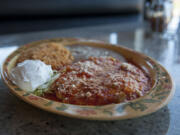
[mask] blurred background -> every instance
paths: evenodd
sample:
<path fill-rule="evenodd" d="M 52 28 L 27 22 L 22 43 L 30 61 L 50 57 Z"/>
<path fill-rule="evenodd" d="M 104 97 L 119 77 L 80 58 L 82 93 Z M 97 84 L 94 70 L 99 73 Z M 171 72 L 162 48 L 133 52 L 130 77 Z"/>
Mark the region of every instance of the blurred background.
<path fill-rule="evenodd" d="M 8 0 L 0 0 L 0 19 L 1 17 L 0 26 L 0 35 L 4 34 L 17 33 L 37 31 L 48 30 L 53 30 L 71 28 L 78 27 L 95 26 L 105 24 L 114 24 L 121 23 L 125 24 L 128 23 L 130 27 L 137 27 L 137 25 L 147 25 L 154 31 L 162 32 L 170 21 L 172 17 L 173 11 L 173 0 L 95 0 L 52 0 L 20 0 L 16 1 Z"/>

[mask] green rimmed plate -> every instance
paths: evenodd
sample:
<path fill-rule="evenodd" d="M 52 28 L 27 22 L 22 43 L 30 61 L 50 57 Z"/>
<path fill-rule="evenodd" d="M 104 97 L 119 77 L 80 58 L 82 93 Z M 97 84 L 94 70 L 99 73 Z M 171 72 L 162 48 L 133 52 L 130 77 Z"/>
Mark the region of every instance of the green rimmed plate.
<path fill-rule="evenodd" d="M 81 39 L 69 38 L 58 38 L 56 39 L 43 40 L 27 44 L 21 47 L 11 54 L 8 57 L 5 61 L 2 68 L 2 78 L 8 87 L 10 88 L 11 92 L 26 102 L 44 110 L 52 112 L 58 114 L 71 117 L 78 118 L 93 120 L 116 120 L 132 118 L 138 117 L 149 114 L 156 111 L 164 106 L 169 102 L 172 97 L 174 93 L 174 89 L 172 80 L 168 72 L 159 64 L 154 60 L 149 57 L 142 54 L 126 48 L 119 46 L 115 46 L 110 44 L 97 41 L 93 41 Z M 43 43 L 47 43 L 48 42 L 56 42 L 62 44 L 71 50 L 76 59 L 86 58 L 92 55 L 98 55 L 96 56 L 106 55 L 110 55 L 118 58 L 122 60 L 129 60 L 135 63 L 146 71 L 152 79 L 153 85 L 151 89 L 147 94 L 140 98 L 128 102 L 117 104 L 113 104 L 101 106 L 83 106 L 67 104 L 62 103 L 53 101 L 40 97 L 39 97 L 20 89 L 9 80 L 9 72 L 14 65 L 21 51 L 30 47 L 33 47 Z"/>

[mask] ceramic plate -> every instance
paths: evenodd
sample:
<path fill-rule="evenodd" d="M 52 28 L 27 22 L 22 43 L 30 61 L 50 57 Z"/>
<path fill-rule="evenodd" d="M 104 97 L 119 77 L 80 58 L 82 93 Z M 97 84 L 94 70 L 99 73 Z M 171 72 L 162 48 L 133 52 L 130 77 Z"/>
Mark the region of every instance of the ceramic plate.
<path fill-rule="evenodd" d="M 59 38 L 57 39 L 43 40 L 27 44 L 21 47 L 11 54 L 8 57 L 5 61 L 2 68 L 2 78 L 11 91 L 15 95 L 26 102 L 44 110 L 55 113 L 61 115 L 77 118 L 87 119 L 92 120 L 116 120 L 133 118 L 149 114 L 156 111 L 164 106 L 169 102 L 172 97 L 174 93 L 173 84 L 172 80 L 168 72 L 159 64 L 151 58 L 142 54 L 126 48 L 122 47 L 119 45 L 117 46 L 97 41 L 79 39 L 69 38 Z M 152 83 L 153 83 L 152 87 L 148 93 L 142 97 L 128 102 L 118 104 L 114 104 L 99 106 L 84 106 L 67 104 L 53 101 L 34 95 L 26 91 L 22 90 L 12 83 L 9 79 L 9 72 L 14 65 L 18 57 L 22 50 L 41 44 L 47 42 L 56 42 L 61 43 L 72 51 L 72 54 L 75 56 L 76 60 L 88 57 L 93 55 L 97 56 L 110 55 L 119 59 L 123 61 L 129 60 L 135 63 L 147 72 L 152 79 Z"/>

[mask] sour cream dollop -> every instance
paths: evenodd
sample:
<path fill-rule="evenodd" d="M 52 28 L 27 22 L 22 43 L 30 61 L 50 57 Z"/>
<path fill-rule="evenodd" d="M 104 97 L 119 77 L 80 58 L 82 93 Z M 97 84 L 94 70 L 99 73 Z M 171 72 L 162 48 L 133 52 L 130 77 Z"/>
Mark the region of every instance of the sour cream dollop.
<path fill-rule="evenodd" d="M 10 73 L 11 79 L 13 82 L 15 84 L 21 88 L 21 89 L 32 92 L 38 87 L 43 84 L 50 80 L 52 75 L 53 75 L 53 71 L 51 67 L 51 65 L 47 65 L 43 62 L 39 60 L 26 60 L 21 63 L 17 63 L 19 64 L 14 68 L 12 69 Z"/>

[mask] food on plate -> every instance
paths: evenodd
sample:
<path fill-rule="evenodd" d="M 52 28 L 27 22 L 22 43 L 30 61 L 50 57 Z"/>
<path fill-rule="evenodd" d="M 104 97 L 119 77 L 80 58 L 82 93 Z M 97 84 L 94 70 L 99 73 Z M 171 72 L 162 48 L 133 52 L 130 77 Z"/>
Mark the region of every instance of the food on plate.
<path fill-rule="evenodd" d="M 10 74 L 12 81 L 22 89 L 28 91 L 32 92 L 36 95 L 49 99 L 61 102 L 70 104 L 83 105 L 104 105 L 108 104 L 125 102 L 131 100 L 135 99 L 142 96 L 147 93 L 151 86 L 151 80 L 148 76 L 142 69 L 135 65 L 131 63 L 126 62 L 122 62 L 112 57 L 91 57 L 87 59 L 78 61 L 73 64 L 73 57 L 70 51 L 65 48 L 60 44 L 54 43 L 46 43 L 30 48 L 24 50 L 17 59 L 17 63 L 16 67 L 12 69 Z"/>
<path fill-rule="evenodd" d="M 51 99 L 65 103 L 80 105 L 104 105 L 114 103 L 118 103 L 127 101 L 132 100 L 144 95 L 151 87 L 150 79 L 141 69 L 134 65 L 129 63 L 123 63 L 116 59 L 112 57 L 90 57 L 89 59 L 80 61 L 73 64 L 62 67 L 59 71 L 60 73 L 59 77 L 53 83 L 51 87 L 51 93 L 43 93 L 43 97 Z"/>
<path fill-rule="evenodd" d="M 62 66 L 67 65 L 65 64 L 70 64 L 73 60 L 73 56 L 72 56 L 70 51 L 64 47 L 63 46 L 63 45 L 56 43 L 44 43 L 39 45 L 38 45 L 34 47 L 26 49 L 22 52 L 17 60 L 17 64 L 23 62 L 25 60 L 38 60 L 36 59 L 43 61 L 45 64 L 53 66 L 52 67 L 52 69 L 58 69 Z"/>
<path fill-rule="evenodd" d="M 52 75 L 53 75 L 53 71 L 51 67 L 51 65 L 47 65 L 43 62 L 39 60 L 26 60 L 21 63 L 18 63 L 17 66 L 12 69 L 10 73 L 11 81 L 12 79 L 13 83 L 20 87 L 22 89 L 28 91 L 33 91 L 41 85 L 50 80 Z"/>

